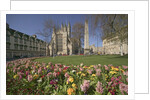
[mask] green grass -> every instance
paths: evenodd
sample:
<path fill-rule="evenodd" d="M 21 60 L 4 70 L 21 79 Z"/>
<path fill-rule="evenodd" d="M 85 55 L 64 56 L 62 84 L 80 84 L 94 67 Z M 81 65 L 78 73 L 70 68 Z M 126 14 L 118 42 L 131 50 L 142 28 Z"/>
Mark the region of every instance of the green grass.
<path fill-rule="evenodd" d="M 33 61 L 46 62 L 44 63 L 52 62 L 54 64 L 59 63 L 67 65 L 79 65 L 80 63 L 84 63 L 84 65 L 88 65 L 86 66 L 97 64 L 105 65 L 112 64 L 115 66 L 124 65 L 128 65 L 128 55 L 124 56 L 116 55 L 95 55 L 85 56 L 79 55 L 81 56 L 75 55 L 73 56 L 63 56 L 53 57 L 55 58 L 51 57 L 48 57 L 36 59 Z"/>

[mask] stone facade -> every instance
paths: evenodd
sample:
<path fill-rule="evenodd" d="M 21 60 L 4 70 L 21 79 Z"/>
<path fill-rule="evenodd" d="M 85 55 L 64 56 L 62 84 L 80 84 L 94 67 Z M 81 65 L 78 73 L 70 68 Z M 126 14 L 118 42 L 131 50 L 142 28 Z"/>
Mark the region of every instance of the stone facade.
<path fill-rule="evenodd" d="M 17 31 L 8 27 L 10 26 L 7 24 L 6 23 L 7 28 L 6 29 L 6 58 L 8 59 L 18 57 L 30 57 L 41 56 L 45 56 L 46 54 L 46 42 L 42 41 L 44 40 L 37 39 L 36 35 L 30 36 L 21 32 Z"/>
<path fill-rule="evenodd" d="M 89 49 L 90 51 L 89 46 L 89 31 L 88 24 L 88 20 L 86 20 L 85 23 L 85 27 L 84 32 L 85 30 L 84 35 L 84 54 L 89 54 Z"/>
<path fill-rule="evenodd" d="M 72 48 L 71 33 L 71 27 L 69 22 L 67 27 L 65 23 L 65 25 L 62 24 L 61 27 L 62 28 L 56 31 L 55 29 L 53 29 L 52 38 L 49 45 L 49 52 L 50 56 L 57 55 L 71 55 L 72 53 Z"/>
<path fill-rule="evenodd" d="M 114 37 L 110 39 L 104 39 L 103 42 L 103 54 L 120 54 L 121 52 L 121 46 L 120 45 L 121 43 L 117 36 L 115 37 Z M 123 54 L 128 54 L 128 40 L 127 39 L 123 42 L 122 47 Z"/>

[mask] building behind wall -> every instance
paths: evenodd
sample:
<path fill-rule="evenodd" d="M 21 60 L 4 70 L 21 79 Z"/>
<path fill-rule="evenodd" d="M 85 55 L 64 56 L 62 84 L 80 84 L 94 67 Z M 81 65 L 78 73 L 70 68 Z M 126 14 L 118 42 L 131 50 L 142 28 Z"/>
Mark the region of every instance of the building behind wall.
<path fill-rule="evenodd" d="M 30 57 L 45 56 L 46 54 L 46 45 L 47 45 L 45 41 L 44 43 L 44 41 L 37 38 L 36 35 L 30 36 L 26 34 L 20 32 L 13 29 L 9 28 L 9 26 L 10 25 L 6 24 L 7 28 L 6 29 L 6 57 L 7 59 L 19 57 L 19 58 L 22 57 Z"/>

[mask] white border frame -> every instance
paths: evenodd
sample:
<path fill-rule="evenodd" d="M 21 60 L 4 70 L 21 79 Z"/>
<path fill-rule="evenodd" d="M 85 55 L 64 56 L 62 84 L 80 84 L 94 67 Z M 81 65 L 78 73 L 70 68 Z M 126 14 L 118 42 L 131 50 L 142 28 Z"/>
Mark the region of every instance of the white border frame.
<path fill-rule="evenodd" d="M 134 25 L 135 15 L 134 11 L 2 11 L 1 16 L 1 33 L 4 35 L 1 35 L 0 40 L 1 46 L 0 50 L 1 58 L 1 63 L 0 61 L 1 68 L 0 72 L 1 76 L 1 81 L 0 81 L 1 86 L 0 91 L 1 89 L 1 99 L 24 99 L 22 98 L 27 99 L 64 99 L 101 99 L 134 99 L 134 91 L 135 87 L 134 83 L 135 77 L 134 70 L 135 60 L 134 56 L 135 56 L 134 51 L 135 43 L 135 39 L 134 34 L 135 36 L 134 29 Z M 91 95 L 6 95 L 6 48 L 6 14 L 128 14 L 128 51 L 128 83 L 128 95 Z"/>

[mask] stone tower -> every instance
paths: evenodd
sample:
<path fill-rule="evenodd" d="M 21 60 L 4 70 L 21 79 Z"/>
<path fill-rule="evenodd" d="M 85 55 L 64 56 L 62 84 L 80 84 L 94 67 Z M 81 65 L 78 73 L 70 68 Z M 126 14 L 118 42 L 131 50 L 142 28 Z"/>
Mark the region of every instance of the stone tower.
<path fill-rule="evenodd" d="M 71 29 L 70 22 L 68 22 L 68 28 L 67 26 L 68 35 L 69 39 L 71 36 Z"/>
<path fill-rule="evenodd" d="M 85 56 L 87 54 L 89 54 L 89 33 L 88 24 L 88 20 L 86 20 L 85 23 L 84 36 L 84 52 Z"/>

